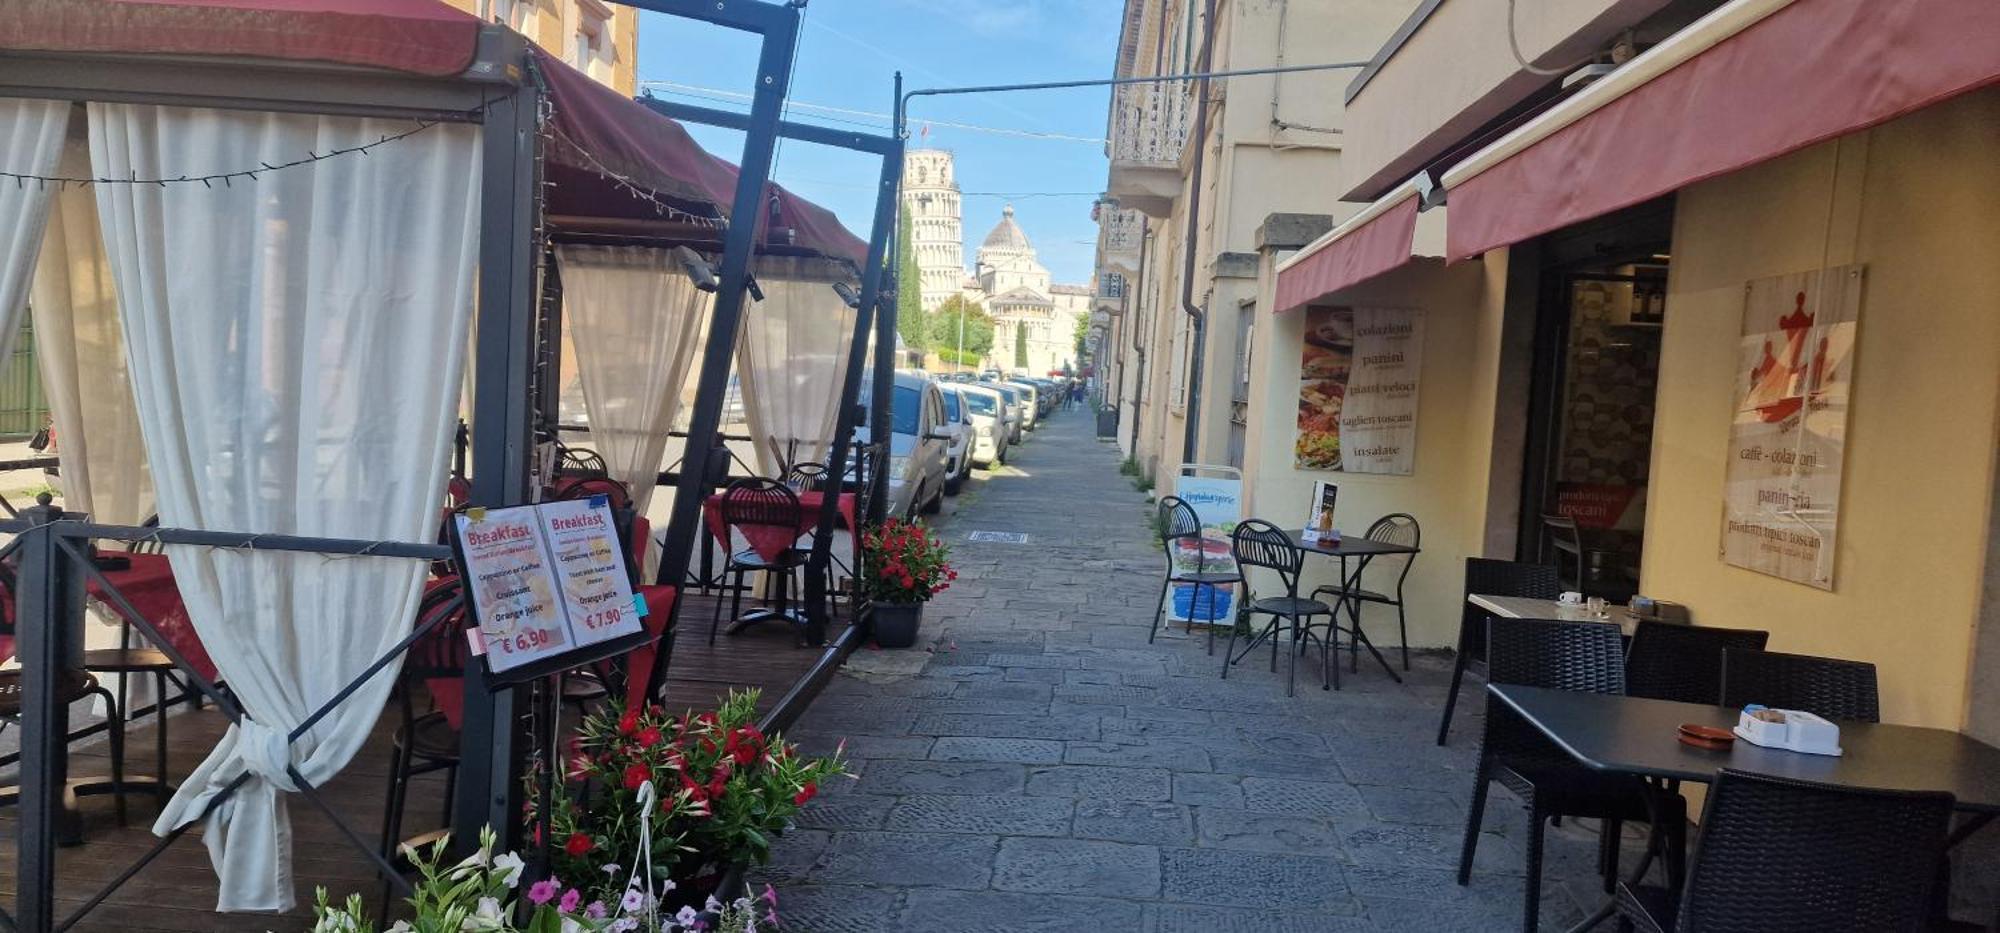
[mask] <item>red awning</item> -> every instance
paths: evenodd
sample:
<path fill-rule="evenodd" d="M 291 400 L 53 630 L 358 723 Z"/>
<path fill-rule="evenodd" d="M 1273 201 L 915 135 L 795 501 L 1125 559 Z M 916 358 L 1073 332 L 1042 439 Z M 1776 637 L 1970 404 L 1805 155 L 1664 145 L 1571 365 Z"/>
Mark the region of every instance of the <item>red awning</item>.
<path fill-rule="evenodd" d="M 427 76 L 460 75 L 473 61 L 482 24 L 478 18 L 436 0 L 20 0 L 0 20 L 0 48 L 55 52 L 237 56 L 318 62 L 388 69 Z"/>
<path fill-rule="evenodd" d="M 2000 80 L 2000 1 L 1974 0 L 1734 0 L 1446 173 L 1443 179 L 1449 195 L 1448 258 L 1456 261 L 1603 214 L 1842 135 L 1872 126 Z"/>
<path fill-rule="evenodd" d="M 1290 311 L 1329 294 L 1400 267 L 1412 258 L 1419 203 L 1415 187 L 1405 184 L 1391 192 L 1278 266 L 1275 311 Z"/>
<path fill-rule="evenodd" d="M 82 54 L 187 55 L 259 58 L 378 68 L 432 77 L 459 76 L 473 63 L 484 22 L 439 0 L 31 0 L 12 4 L 0 19 L 0 49 Z M 654 219 L 663 212 L 653 202 L 630 194 L 625 185 L 644 190 L 669 207 L 699 218 L 724 218 L 733 201 L 737 167 L 703 150 L 681 125 L 596 82 L 537 47 L 534 56 L 550 97 L 552 132 L 545 165 L 552 187 L 547 208 L 551 214 Z M 773 184 L 764 241 L 862 263 L 867 245 L 844 229 L 831 213 Z"/>

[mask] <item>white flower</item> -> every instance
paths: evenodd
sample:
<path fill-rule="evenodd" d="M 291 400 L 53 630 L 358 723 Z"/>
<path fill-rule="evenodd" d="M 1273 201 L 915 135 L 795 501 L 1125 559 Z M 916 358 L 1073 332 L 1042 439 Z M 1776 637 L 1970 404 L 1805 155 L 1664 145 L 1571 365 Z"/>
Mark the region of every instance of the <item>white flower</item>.
<path fill-rule="evenodd" d="M 493 859 L 493 867 L 496 871 L 504 873 L 502 880 L 506 887 L 511 889 L 517 886 L 525 867 L 524 860 L 512 851 L 498 856 Z"/>
<path fill-rule="evenodd" d="M 647 899 L 645 893 L 640 888 L 634 887 L 626 890 L 620 902 L 621 909 L 627 913 L 636 913 L 644 909 Z"/>
<path fill-rule="evenodd" d="M 699 912 L 690 906 L 684 906 L 675 916 L 675 922 L 685 928 L 691 927 L 699 918 Z"/>
<path fill-rule="evenodd" d="M 664 895 L 676 889 L 676 884 L 670 879 L 663 879 L 660 883 L 660 894 Z"/>
<path fill-rule="evenodd" d="M 505 928 L 506 920 L 499 902 L 495 897 L 480 897 L 477 902 L 474 912 L 462 921 L 460 929 L 464 931 L 498 931 Z"/>
<path fill-rule="evenodd" d="M 628 933 L 639 928 L 640 922 L 631 918 L 620 918 L 612 923 L 607 929 L 612 933 Z"/>
<path fill-rule="evenodd" d="M 585 928 L 573 918 L 564 916 L 561 920 L 561 933 L 584 933 Z"/>
<path fill-rule="evenodd" d="M 614 876 L 622 871 L 622 867 L 615 863 L 608 863 L 601 867 L 607 875 Z"/>
<path fill-rule="evenodd" d="M 407 920 L 398 920 L 383 933 L 410 933 L 413 929 Z"/>
<path fill-rule="evenodd" d="M 715 912 L 719 912 L 724 908 L 721 903 L 715 896 L 711 895 L 707 897 L 704 907 L 705 911 Z"/>

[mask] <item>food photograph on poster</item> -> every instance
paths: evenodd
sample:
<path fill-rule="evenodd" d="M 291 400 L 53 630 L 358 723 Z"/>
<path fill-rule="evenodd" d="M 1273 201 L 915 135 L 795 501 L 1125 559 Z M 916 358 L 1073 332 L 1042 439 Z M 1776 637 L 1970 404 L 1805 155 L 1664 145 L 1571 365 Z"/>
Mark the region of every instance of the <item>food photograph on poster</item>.
<path fill-rule="evenodd" d="M 1295 465 L 1302 470 L 1408 475 L 1413 471 L 1418 390 L 1423 330 L 1423 312 L 1405 309 L 1315 307 L 1307 309 L 1301 364 Z"/>

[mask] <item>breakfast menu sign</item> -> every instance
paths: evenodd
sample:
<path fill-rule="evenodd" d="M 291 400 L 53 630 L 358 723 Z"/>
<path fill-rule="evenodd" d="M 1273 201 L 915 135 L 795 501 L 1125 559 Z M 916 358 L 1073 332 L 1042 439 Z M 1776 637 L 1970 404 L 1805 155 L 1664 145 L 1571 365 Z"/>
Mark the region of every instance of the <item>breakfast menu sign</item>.
<path fill-rule="evenodd" d="M 1853 363 L 1864 272 L 1861 264 L 1759 279 L 1747 284 L 1736 376 L 1735 409 L 1729 437 L 1721 557 L 1728 564 L 1831 591 Z"/>
<path fill-rule="evenodd" d="M 1421 311 L 1409 309 L 1311 307 L 1306 312 L 1294 463 L 1299 469 L 1407 475 L 1413 471 L 1424 317 Z"/>
<path fill-rule="evenodd" d="M 586 500 L 565 500 L 504 509 L 471 509 L 456 515 L 459 551 L 490 669 L 497 673 L 643 631 L 609 505 L 602 496 Z"/>

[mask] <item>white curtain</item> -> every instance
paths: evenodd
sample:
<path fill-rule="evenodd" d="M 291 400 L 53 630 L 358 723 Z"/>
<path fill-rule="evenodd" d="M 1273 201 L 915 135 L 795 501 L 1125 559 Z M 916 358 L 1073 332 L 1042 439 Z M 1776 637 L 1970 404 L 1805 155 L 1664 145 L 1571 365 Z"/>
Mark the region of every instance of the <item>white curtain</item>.
<path fill-rule="evenodd" d="M 444 123 L 379 148 L 219 185 L 99 185 L 100 218 L 120 298 L 138 411 L 165 526 L 379 540 L 429 541 L 443 496 L 477 251 L 478 128 Z M 288 910 L 294 905 L 288 814 L 280 793 L 293 790 L 288 764 L 316 785 L 328 780 L 360 749 L 381 710 L 396 667 L 390 666 L 289 747 L 286 735 L 409 631 L 425 569 L 419 561 L 174 546 L 168 550 L 195 629 L 253 722 L 232 729 L 183 785 L 153 828 L 159 834 L 195 819 L 226 784 L 247 773 L 249 780 L 208 818 L 203 837 L 219 875 L 218 910 Z M 92 168 L 99 177 L 171 178 L 281 163 L 405 131 L 407 122 L 114 104 L 89 105 Z"/>
<path fill-rule="evenodd" d="M 0 178 L 0 362 L 9 359 L 20 327 L 21 315 L 41 244 L 49 203 L 59 187 L 55 184 Z M 71 106 L 68 102 L 0 97 L 0 171 L 39 177 L 54 177 L 61 157 Z"/>
<path fill-rule="evenodd" d="M 636 511 L 643 515 L 651 499 L 693 356 L 713 303 L 713 295 L 697 288 L 670 251 L 641 247 L 565 246 L 558 248 L 565 320 L 573 345 L 589 423 L 590 446 L 604 457 L 610 476 L 630 489 Z"/>
<path fill-rule="evenodd" d="M 840 390 L 856 313 L 831 286 L 836 281 L 853 281 L 843 266 L 820 260 L 762 260 L 757 281 L 766 298 L 747 308 L 736 354 L 746 418 L 756 445 L 760 473 L 774 477 L 790 464 L 825 461 L 836 423 Z"/>
<path fill-rule="evenodd" d="M 100 232 L 94 191 L 80 187 L 64 190 L 55 197 L 31 291 L 31 304 L 41 381 L 54 418 L 65 507 L 104 523 L 136 525 L 154 514 L 156 506 L 131 383 L 113 276 Z M 64 148 L 60 173 L 67 177 L 87 177 L 91 169 L 87 141 L 78 134 Z"/>

